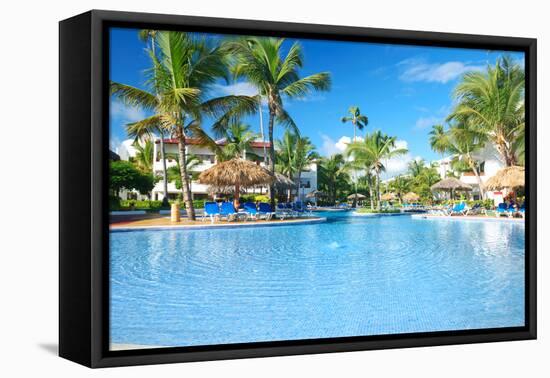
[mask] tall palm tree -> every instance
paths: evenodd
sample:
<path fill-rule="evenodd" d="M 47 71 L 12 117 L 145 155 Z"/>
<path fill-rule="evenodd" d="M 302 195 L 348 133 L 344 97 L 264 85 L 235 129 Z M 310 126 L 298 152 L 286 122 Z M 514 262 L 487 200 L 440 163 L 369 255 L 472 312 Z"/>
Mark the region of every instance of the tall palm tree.
<path fill-rule="evenodd" d="M 256 87 L 260 96 L 266 100 L 269 114 L 268 133 L 269 145 L 269 167 L 271 172 L 275 172 L 274 128 L 276 123 L 290 128 L 297 133 L 298 131 L 296 125 L 284 107 L 283 98 L 287 99 L 304 97 L 313 91 L 324 91 L 329 90 L 331 82 L 329 72 L 321 72 L 300 78 L 299 71 L 303 66 L 303 57 L 301 45 L 297 42 L 291 45 L 287 53 L 284 57 L 282 45 L 285 39 L 277 38 L 253 37 L 246 37 L 237 40 L 228 42 L 226 48 L 234 57 L 233 74 L 238 78 L 243 78 Z M 271 206 L 274 206 L 275 200 L 273 186 L 271 184 L 270 191 Z"/>
<path fill-rule="evenodd" d="M 380 181 L 380 174 L 385 171 L 384 161 L 403 154 L 407 153 L 407 149 L 395 147 L 396 137 L 391 137 L 381 133 L 380 131 L 376 131 L 370 134 L 367 134 L 364 141 L 350 143 L 346 150 L 346 155 L 352 156 L 355 162 L 363 165 L 364 169 L 373 171 L 376 177 L 377 193 L 377 208 L 380 209 L 381 202 Z"/>
<path fill-rule="evenodd" d="M 351 122 L 353 126 L 353 142 L 357 141 L 356 140 L 356 129 L 363 130 L 368 124 L 368 116 L 361 114 L 359 107 L 355 106 L 351 106 L 348 111 L 349 115 L 341 118 L 341 121 L 344 123 Z"/>
<path fill-rule="evenodd" d="M 131 105 L 138 105 L 151 110 L 156 114 L 138 122 L 142 127 L 159 125 L 166 132 L 175 137 L 178 142 L 178 151 L 182 184 L 182 193 L 189 219 L 194 221 L 195 217 L 190 188 L 191 179 L 187 171 L 186 156 L 187 138 L 192 137 L 198 138 L 200 143 L 215 150 L 217 146 L 201 127 L 202 117 L 206 115 L 216 119 L 225 117 L 229 114 L 250 114 L 255 112 L 258 102 L 257 98 L 246 96 L 227 96 L 215 98 L 208 98 L 208 93 L 212 86 L 221 78 L 228 78 L 227 55 L 219 46 L 211 43 L 207 40 L 188 33 L 169 31 L 163 31 L 156 34 L 158 56 L 152 56 L 155 79 L 156 95 L 138 88 L 118 83 L 111 83 L 111 93 L 121 98 Z"/>
<path fill-rule="evenodd" d="M 486 134 L 493 143 L 507 166 L 515 165 L 517 161 L 517 156 L 514 150 L 514 144 L 521 135 L 519 126 L 525 122 L 525 112 L 523 107 L 525 86 L 525 76 L 524 69 L 509 57 L 507 56 L 498 59 L 494 66 L 488 66 L 485 72 L 470 72 L 464 75 L 462 82 L 455 88 L 454 97 L 459 102 L 447 120 L 458 120 L 464 122 L 465 118 L 469 118 L 473 124 Z"/>

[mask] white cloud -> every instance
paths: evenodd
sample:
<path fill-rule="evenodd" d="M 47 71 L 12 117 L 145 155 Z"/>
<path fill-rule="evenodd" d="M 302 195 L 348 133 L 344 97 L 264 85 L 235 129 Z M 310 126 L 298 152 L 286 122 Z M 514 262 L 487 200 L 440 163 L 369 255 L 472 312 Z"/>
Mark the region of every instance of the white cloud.
<path fill-rule="evenodd" d="M 138 121 L 146 118 L 146 113 L 141 108 L 128 106 L 125 105 L 119 101 L 111 101 L 110 106 L 110 115 L 112 119 L 121 123 L 125 124 Z"/>
<path fill-rule="evenodd" d="M 326 135 L 322 134 L 321 136 L 323 143 L 320 149 L 324 156 L 330 156 L 339 153 L 343 153 L 346 149 L 348 144 L 352 142 L 352 137 L 347 136 L 343 136 L 338 139 L 338 141 L 334 141 L 333 139 Z M 358 141 L 362 141 L 365 139 L 357 135 L 356 140 Z"/>
<path fill-rule="evenodd" d="M 258 95 L 258 89 L 253 85 L 247 82 L 239 82 L 229 85 L 225 85 L 217 84 L 213 86 L 213 91 L 218 95 L 225 96 L 230 95 L 253 96 Z"/>
<path fill-rule="evenodd" d="M 386 170 L 382 176 L 383 179 L 387 179 L 402 174 L 407 173 L 408 165 L 411 161 L 415 159 L 419 159 L 419 157 L 413 157 L 408 151 L 406 154 L 400 155 L 387 160 L 386 160 L 385 164 Z M 408 142 L 404 140 L 397 140 L 395 143 L 395 149 L 402 149 L 400 148 L 408 149 Z"/>
<path fill-rule="evenodd" d="M 442 118 L 433 116 L 429 116 L 427 117 L 421 117 L 417 119 L 415 126 L 416 129 L 423 130 L 431 127 L 434 125 L 442 122 Z"/>
<path fill-rule="evenodd" d="M 446 83 L 459 77 L 469 71 L 474 71 L 483 69 L 483 66 L 457 61 L 452 61 L 441 63 L 429 63 L 421 59 L 416 59 L 407 59 L 399 63 L 398 66 L 403 67 L 403 71 L 400 76 L 400 79 L 406 82 L 418 82 L 422 81 L 427 82 Z"/>

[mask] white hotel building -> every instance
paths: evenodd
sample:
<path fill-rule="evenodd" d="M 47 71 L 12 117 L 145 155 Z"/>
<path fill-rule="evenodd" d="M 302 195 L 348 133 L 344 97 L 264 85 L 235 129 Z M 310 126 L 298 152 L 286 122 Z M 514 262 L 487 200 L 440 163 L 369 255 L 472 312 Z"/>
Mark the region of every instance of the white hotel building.
<path fill-rule="evenodd" d="M 186 150 L 188 155 L 196 155 L 201 162 L 192 169 L 193 176 L 215 165 L 216 159 L 215 154 L 208 148 L 200 145 L 196 139 L 190 138 L 185 139 L 187 143 Z M 312 191 L 317 189 L 317 164 L 312 164 L 307 170 L 302 172 L 301 177 L 301 182 L 298 197 L 303 201 L 306 195 Z M 154 157 L 153 166 L 154 174 L 160 178 L 163 174 L 163 167 L 160 148 L 160 139 L 155 138 L 153 157 Z M 208 190 L 209 186 L 193 180 L 191 184 L 191 190 L 193 199 L 207 199 L 212 197 Z M 122 160 L 128 160 L 136 155 L 136 151 L 132 144 L 134 140 L 124 140 L 116 151 Z M 269 142 L 265 142 L 258 140 L 251 143 L 251 152 L 260 157 L 262 161 L 260 165 L 264 166 L 264 156 L 269 153 Z M 178 152 L 178 144 L 176 139 L 164 139 L 165 154 L 168 156 L 175 156 Z M 152 191 L 151 200 L 162 200 L 164 196 L 163 182 L 161 178 L 156 184 Z M 174 199 L 181 193 L 181 189 L 177 189 L 174 182 L 168 182 L 168 195 L 170 199 Z M 124 199 L 132 198 L 141 199 L 147 198 L 134 191 L 129 192 L 121 191 L 120 196 Z M 252 193 L 263 194 L 267 193 L 267 187 L 247 188 L 247 193 Z M 167 158 L 166 162 L 167 168 L 178 165 L 175 160 Z M 223 139 L 216 142 L 218 145 L 223 146 L 225 142 Z"/>
<path fill-rule="evenodd" d="M 474 159 L 479 162 L 480 166 L 479 175 L 482 183 L 485 183 L 489 178 L 493 176 L 501 169 L 505 167 L 505 163 L 501 159 L 500 155 L 492 143 L 487 143 L 485 147 L 475 154 L 473 154 Z M 475 199 L 479 199 L 480 193 L 477 178 L 473 172 L 463 172 L 459 179 L 463 182 L 473 186 L 472 194 Z M 448 172 L 452 171 L 451 164 L 452 157 L 447 157 L 433 162 L 438 164 L 438 172 L 442 178 L 446 177 Z M 484 194 L 486 199 L 491 199 L 498 203 L 502 202 L 503 195 L 506 195 L 505 191 L 488 191 Z"/>

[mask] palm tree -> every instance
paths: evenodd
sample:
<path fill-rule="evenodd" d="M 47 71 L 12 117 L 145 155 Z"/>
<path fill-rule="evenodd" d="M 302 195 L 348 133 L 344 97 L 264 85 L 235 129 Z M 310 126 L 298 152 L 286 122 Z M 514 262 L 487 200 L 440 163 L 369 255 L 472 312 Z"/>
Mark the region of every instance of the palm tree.
<path fill-rule="evenodd" d="M 366 115 L 362 115 L 358 106 L 353 106 L 349 108 L 348 112 L 350 115 L 342 117 L 341 120 L 344 123 L 351 122 L 353 126 L 353 142 L 357 141 L 356 140 L 356 129 L 363 130 L 368 124 L 368 118 Z"/>
<path fill-rule="evenodd" d="M 410 190 L 410 180 L 400 175 L 398 175 L 391 181 L 390 185 L 392 189 L 396 194 L 399 200 L 399 203 L 402 203 L 402 196 Z"/>
<path fill-rule="evenodd" d="M 335 154 L 327 158 L 322 158 L 319 165 L 318 174 L 319 188 L 327 194 L 329 203 L 335 204 L 340 188 L 347 187 L 350 179 L 347 170 L 346 160 L 342 154 Z"/>
<path fill-rule="evenodd" d="M 358 182 L 360 185 L 364 183 L 364 184 L 367 188 L 369 192 L 370 207 L 372 211 L 373 209 L 374 211 L 374 194 L 375 179 L 373 175 L 372 171 L 366 171 L 365 174 L 358 179 Z M 357 192 L 357 187 L 356 189 L 356 194 Z"/>
<path fill-rule="evenodd" d="M 414 177 L 416 177 L 421 174 L 423 170 L 425 167 L 425 161 L 422 159 L 414 159 L 408 163 L 408 171 L 414 179 Z"/>
<path fill-rule="evenodd" d="M 525 123 L 524 99 L 525 83 L 525 74 L 523 69 L 509 57 L 506 56 L 497 60 L 495 66 L 488 66 L 486 72 L 470 72 L 464 75 L 462 82 L 455 88 L 454 97 L 459 102 L 447 120 L 456 120 L 464 122 L 467 117 L 473 124 L 488 136 L 495 146 L 507 167 L 515 165 L 518 158 L 514 150 L 514 144 L 520 136 L 521 125 Z"/>
<path fill-rule="evenodd" d="M 437 124 L 432 126 L 432 129 L 429 134 L 430 135 L 429 140 L 430 146 L 433 150 L 441 155 L 442 160 L 448 144 L 448 136 L 443 125 Z M 443 174 L 446 178 L 447 169 L 443 169 Z M 447 164 L 444 161 L 443 164 Z"/>
<path fill-rule="evenodd" d="M 249 158 L 252 160 L 258 161 L 260 157 L 252 151 L 252 143 L 258 136 L 250 130 L 250 126 L 239 122 L 231 122 L 229 126 L 223 131 L 224 145 L 222 149 L 220 149 L 217 157 L 218 161 L 222 161 L 229 160 L 236 157 L 245 158 Z"/>
<path fill-rule="evenodd" d="M 303 67 L 303 57 L 301 45 L 297 42 L 291 45 L 287 54 L 283 57 L 282 47 L 284 40 L 280 38 L 248 37 L 228 42 L 225 47 L 231 52 L 235 59 L 233 70 L 235 77 L 243 78 L 256 87 L 260 96 L 266 100 L 269 114 L 268 133 L 269 143 L 269 167 L 271 172 L 275 172 L 274 126 L 276 122 L 293 130 L 298 133 L 296 125 L 284 107 L 283 98 L 287 99 L 304 97 L 313 91 L 324 91 L 329 90 L 331 82 L 329 73 L 325 72 L 313 74 L 300 79 L 299 69 Z M 274 208 L 275 200 L 273 186 L 271 184 L 270 191 L 271 204 Z"/>
<path fill-rule="evenodd" d="M 136 154 L 133 160 L 135 164 L 142 172 L 147 173 L 153 173 L 154 150 L 154 146 L 152 140 L 146 140 L 143 145 L 136 140 L 133 145 L 136 150 Z"/>
<path fill-rule="evenodd" d="M 351 156 L 357 164 L 362 164 L 364 169 L 373 171 L 376 177 L 377 195 L 378 202 L 377 207 L 379 210 L 381 204 L 380 177 L 381 173 L 385 171 L 384 161 L 393 157 L 407 153 L 407 149 L 395 147 L 396 137 L 391 137 L 381 133 L 380 131 L 376 131 L 370 134 L 367 134 L 364 141 L 350 143 L 346 150 L 346 155 Z"/>
<path fill-rule="evenodd" d="M 212 45 L 208 40 L 199 38 L 192 34 L 170 31 L 163 31 L 156 34 L 156 41 L 159 49 L 158 57 L 152 55 L 154 76 L 154 84 L 157 89 L 157 95 L 132 86 L 111 82 L 111 92 L 132 105 L 138 105 L 151 110 L 156 114 L 136 123 L 143 127 L 159 127 L 177 139 L 182 185 L 182 193 L 189 219 L 194 221 L 195 217 L 190 188 L 190 178 L 187 172 L 186 155 L 187 138 L 194 137 L 202 144 L 215 150 L 217 146 L 201 127 L 203 114 L 218 119 L 226 119 L 228 114 L 254 114 L 258 102 L 257 98 L 246 96 L 227 96 L 207 99 L 207 94 L 212 85 L 219 79 L 228 77 L 227 58 L 226 52 L 216 45 Z"/>
<path fill-rule="evenodd" d="M 169 182 L 174 182 L 177 189 L 182 189 L 182 184 L 181 175 L 180 173 L 181 169 L 179 163 L 179 159 L 177 154 L 173 154 L 173 156 L 169 156 L 176 161 L 176 165 L 169 167 L 167 172 L 168 174 L 167 178 Z M 201 164 L 201 160 L 197 156 L 193 154 L 188 154 L 186 162 L 186 172 L 193 172 L 194 168 Z"/>
<path fill-rule="evenodd" d="M 447 148 L 449 153 L 455 155 L 454 162 L 460 161 L 467 166 L 474 174 L 476 178 L 480 192 L 480 198 L 484 198 L 483 184 L 480 177 L 479 166 L 479 161 L 475 158 L 474 153 L 482 149 L 485 145 L 487 137 L 485 133 L 481 132 L 470 122 L 461 122 L 451 127 L 449 131 L 450 136 L 448 146 Z"/>
<path fill-rule="evenodd" d="M 309 139 L 309 138 L 298 135 L 287 130 L 284 134 L 282 140 L 276 141 L 277 151 L 276 155 L 277 159 L 276 170 L 283 174 L 296 183 L 297 193 L 299 196 L 299 191 L 301 184 L 301 174 L 307 167 L 316 161 L 319 157 L 315 150 L 315 148 Z M 288 200 L 291 200 L 289 191 Z"/>

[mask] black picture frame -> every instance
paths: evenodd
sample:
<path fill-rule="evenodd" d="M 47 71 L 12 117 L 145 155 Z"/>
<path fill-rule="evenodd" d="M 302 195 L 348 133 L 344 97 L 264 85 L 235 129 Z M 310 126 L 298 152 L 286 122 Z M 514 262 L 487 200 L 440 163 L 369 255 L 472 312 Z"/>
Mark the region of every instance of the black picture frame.
<path fill-rule="evenodd" d="M 93 10 L 60 22 L 59 109 L 59 188 L 59 244 L 59 356 L 90 367 L 102 367 L 305 354 L 518 340 L 536 339 L 536 117 L 536 39 L 336 26 L 153 14 Z M 116 27 L 200 31 L 235 34 L 272 35 L 315 39 L 376 42 L 381 43 L 520 51 L 525 52 L 526 91 L 525 98 L 527 130 L 526 139 L 526 254 L 525 275 L 526 323 L 524 327 L 469 330 L 375 336 L 363 336 L 327 339 L 283 341 L 222 345 L 117 351 L 109 351 L 108 240 L 109 234 L 107 200 L 109 95 L 108 90 L 108 27 Z"/>

